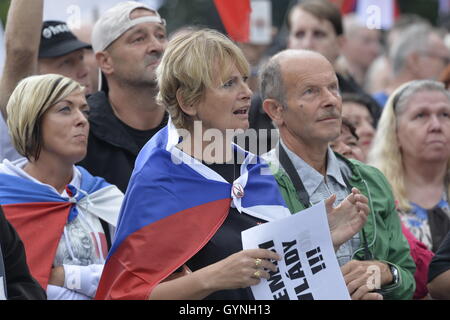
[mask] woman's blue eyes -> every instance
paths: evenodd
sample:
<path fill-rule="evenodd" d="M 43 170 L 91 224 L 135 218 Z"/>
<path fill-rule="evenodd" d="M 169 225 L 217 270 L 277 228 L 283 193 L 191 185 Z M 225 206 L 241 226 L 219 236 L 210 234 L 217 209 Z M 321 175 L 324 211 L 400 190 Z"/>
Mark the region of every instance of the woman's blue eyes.
<path fill-rule="evenodd" d="M 414 118 L 417 119 L 425 118 L 428 114 L 424 112 L 422 112 L 417 114 L 416 114 Z M 448 118 L 450 118 L 450 113 L 444 112 L 443 112 L 438 115 L 438 116 Z"/>
<path fill-rule="evenodd" d="M 63 106 L 65 107 L 61 107 L 59 110 L 59 111 L 66 112 L 71 110 L 69 106 Z"/>
<path fill-rule="evenodd" d="M 223 84 L 223 87 L 230 87 L 234 85 L 236 82 L 237 84 L 238 78 L 234 78 L 229 80 Z M 242 79 L 243 82 L 246 83 L 247 83 L 248 77 L 249 76 L 243 76 Z"/>
<path fill-rule="evenodd" d="M 234 84 L 234 80 L 230 80 L 226 82 L 225 82 L 223 86 L 226 87 L 230 87 Z"/>
<path fill-rule="evenodd" d="M 68 106 L 64 106 L 59 109 L 59 112 L 67 113 L 71 113 L 72 110 L 71 107 Z M 88 116 L 89 116 L 90 113 L 90 109 L 84 109 L 82 110 L 81 111 L 81 112 Z"/>

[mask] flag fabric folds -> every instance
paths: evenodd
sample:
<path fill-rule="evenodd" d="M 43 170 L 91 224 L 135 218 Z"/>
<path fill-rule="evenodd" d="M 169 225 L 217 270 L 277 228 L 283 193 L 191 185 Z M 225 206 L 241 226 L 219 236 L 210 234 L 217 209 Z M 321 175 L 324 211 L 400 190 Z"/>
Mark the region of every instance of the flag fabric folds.
<path fill-rule="evenodd" d="M 76 218 L 80 211 L 92 213 L 112 225 L 116 225 L 118 214 L 123 197 L 122 193 L 115 186 L 111 185 L 101 178 L 94 177 L 81 167 L 77 167 L 81 174 L 81 185 L 79 190 L 69 185 L 67 189 L 70 199 L 59 196 L 46 185 L 42 185 L 23 178 L 7 174 L 0 174 L 0 202 L 6 217 L 14 227 L 23 241 L 27 257 L 27 263 L 34 278 L 46 289 L 53 264 L 54 257 L 66 223 Z"/>
<path fill-rule="evenodd" d="M 104 268 L 95 299 L 147 299 L 155 286 L 174 272 L 200 250 L 212 237 L 227 217 L 230 206 L 236 207 L 238 211 L 269 221 L 290 215 L 273 176 L 261 174 L 261 170 L 267 174 L 268 166 L 257 157 L 241 149 L 237 151 L 246 156 L 241 168 L 241 176 L 236 179 L 233 185 L 229 183 L 214 171 L 175 147 L 179 140 L 178 134 L 170 120 L 168 126 L 161 130 L 144 146 L 139 155 L 125 196 L 113 245 Z M 232 186 L 238 183 L 242 186 L 243 196 L 234 192 Z"/>
<path fill-rule="evenodd" d="M 249 42 L 250 26 L 250 19 L 251 7 L 250 0 L 214 0 L 215 4 L 229 37 L 238 42 Z"/>

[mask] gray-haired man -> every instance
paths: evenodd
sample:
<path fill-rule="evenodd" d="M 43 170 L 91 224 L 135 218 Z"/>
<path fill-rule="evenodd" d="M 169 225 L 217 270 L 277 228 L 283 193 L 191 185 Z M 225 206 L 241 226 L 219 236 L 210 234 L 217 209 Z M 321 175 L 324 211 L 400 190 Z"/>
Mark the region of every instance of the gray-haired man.
<path fill-rule="evenodd" d="M 356 161 L 350 161 L 332 152 L 328 144 L 340 135 L 342 103 L 337 78 L 332 65 L 323 55 L 312 51 L 302 50 L 286 50 L 272 57 L 261 71 L 261 92 L 263 99 L 263 108 L 279 129 L 280 141 L 276 149 L 270 152 L 266 157 L 271 163 L 282 194 L 291 212 L 298 212 L 335 194 L 338 204 L 354 187 L 368 198 L 370 211 L 368 219 L 363 228 L 341 246 L 336 252 L 349 292 L 353 299 L 380 299 L 382 293 L 385 298 L 396 299 L 411 299 L 415 286 L 414 278 L 415 266 L 410 254 L 409 246 L 402 233 L 399 219 L 390 187 L 384 176 L 376 169 Z"/>

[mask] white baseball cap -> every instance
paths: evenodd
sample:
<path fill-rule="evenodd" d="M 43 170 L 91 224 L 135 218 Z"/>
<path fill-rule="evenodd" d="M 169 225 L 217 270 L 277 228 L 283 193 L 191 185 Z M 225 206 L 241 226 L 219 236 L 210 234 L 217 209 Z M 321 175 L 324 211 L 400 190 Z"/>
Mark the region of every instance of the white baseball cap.
<path fill-rule="evenodd" d="M 91 41 L 94 52 L 104 51 L 107 47 L 129 29 L 136 25 L 147 22 L 156 22 L 165 25 L 165 20 L 161 18 L 158 11 L 142 3 L 134 1 L 126 1 L 118 4 L 106 11 L 95 24 L 93 29 Z M 134 10 L 139 8 L 146 9 L 153 12 L 155 16 L 147 16 L 131 19 L 130 16 Z"/>

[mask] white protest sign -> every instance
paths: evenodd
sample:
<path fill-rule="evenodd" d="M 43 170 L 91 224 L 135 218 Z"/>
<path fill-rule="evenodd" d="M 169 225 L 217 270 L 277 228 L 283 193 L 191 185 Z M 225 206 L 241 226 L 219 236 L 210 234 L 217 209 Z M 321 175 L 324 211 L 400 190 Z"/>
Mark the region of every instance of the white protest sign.
<path fill-rule="evenodd" d="M 258 285 L 250 287 L 256 300 L 276 300 L 280 299 L 299 300 L 349 300 L 350 297 L 334 251 L 327 219 L 325 205 L 323 201 L 314 206 L 286 218 L 262 224 L 242 232 L 243 249 L 265 248 L 276 251 L 283 259 L 276 262 L 278 268 L 276 272 L 269 271 L 270 276 L 268 280 L 262 279 Z"/>

